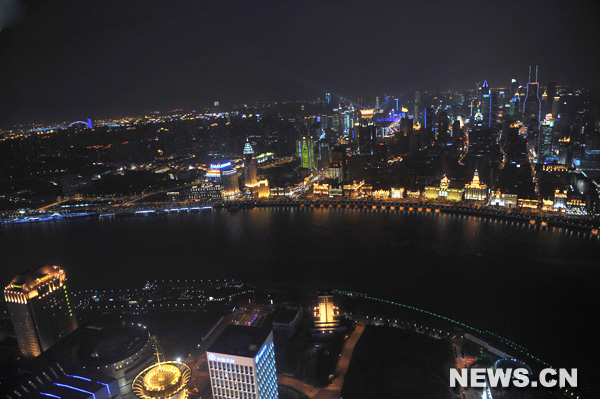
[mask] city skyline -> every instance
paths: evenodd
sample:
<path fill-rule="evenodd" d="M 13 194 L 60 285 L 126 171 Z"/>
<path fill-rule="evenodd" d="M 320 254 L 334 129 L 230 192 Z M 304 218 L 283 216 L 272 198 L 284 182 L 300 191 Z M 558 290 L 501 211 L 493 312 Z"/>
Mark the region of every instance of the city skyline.
<path fill-rule="evenodd" d="M 0 80 L 3 91 L 0 119 L 12 123 L 61 117 L 67 119 L 84 114 L 101 116 L 130 114 L 148 110 L 208 105 L 215 101 L 226 103 L 313 98 L 325 92 L 351 99 L 383 93 L 407 93 L 412 91 L 470 87 L 487 79 L 493 87 L 514 78 L 525 82 L 528 65 L 541 65 L 540 81 L 598 88 L 598 79 L 592 66 L 597 62 L 593 46 L 598 28 L 588 21 L 598 8 L 593 2 L 547 3 L 541 8 L 536 3 L 510 2 L 501 6 L 472 1 L 460 4 L 378 3 L 367 6 L 360 2 L 292 5 L 265 1 L 259 5 L 236 2 L 170 2 L 168 7 L 158 2 L 88 5 L 65 1 L 63 10 L 34 1 L 21 3 L 21 12 L 0 31 Z"/>
<path fill-rule="evenodd" d="M 348 399 L 417 398 L 591 399 L 598 395 L 599 364 L 593 350 L 598 334 L 588 325 L 600 278 L 600 82 L 598 49 L 600 2 L 591 0 L 419 1 L 132 0 L 126 1 L 0 0 L 0 277 L 5 291 L 0 300 L 0 396 L 9 399 Z"/>

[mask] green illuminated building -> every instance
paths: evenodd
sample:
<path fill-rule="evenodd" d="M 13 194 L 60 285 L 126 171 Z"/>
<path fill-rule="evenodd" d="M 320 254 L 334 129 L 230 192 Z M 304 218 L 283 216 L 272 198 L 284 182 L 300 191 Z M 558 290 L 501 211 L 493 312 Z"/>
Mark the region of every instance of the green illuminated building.
<path fill-rule="evenodd" d="M 314 155 L 314 145 L 312 137 L 302 137 L 302 139 L 298 141 L 297 150 L 299 156 L 302 164 L 302 168 L 311 169 L 316 169 L 316 163 Z"/>

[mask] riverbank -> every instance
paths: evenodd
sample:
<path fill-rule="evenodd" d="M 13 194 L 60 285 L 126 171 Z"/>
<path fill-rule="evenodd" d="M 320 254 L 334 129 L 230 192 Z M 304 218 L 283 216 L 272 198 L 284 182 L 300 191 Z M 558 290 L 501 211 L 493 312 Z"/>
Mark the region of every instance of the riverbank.
<path fill-rule="evenodd" d="M 149 205 L 134 207 L 99 210 L 83 210 L 79 212 L 42 212 L 17 216 L 0 218 L 0 224 L 15 224 L 59 221 L 83 218 L 102 218 L 106 217 L 125 218 L 137 216 L 155 216 L 163 214 L 209 212 L 223 209 L 232 212 L 257 207 L 286 208 L 351 209 L 394 212 L 445 213 L 514 221 L 542 228 L 557 227 L 569 229 L 586 234 L 593 238 L 600 239 L 600 221 L 595 219 L 553 214 L 545 215 L 530 213 L 511 212 L 494 209 L 473 207 L 457 206 L 450 204 L 434 204 L 422 202 L 358 201 L 284 200 L 286 201 L 239 201 L 222 203 L 211 203 L 199 205 Z"/>

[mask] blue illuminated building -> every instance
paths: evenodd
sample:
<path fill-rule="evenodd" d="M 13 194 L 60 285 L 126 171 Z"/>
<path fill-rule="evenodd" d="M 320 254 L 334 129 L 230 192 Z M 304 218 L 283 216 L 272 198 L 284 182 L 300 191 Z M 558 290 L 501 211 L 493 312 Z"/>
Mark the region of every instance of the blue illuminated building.
<path fill-rule="evenodd" d="M 230 398 L 251 399 L 278 399 L 275 358 L 272 330 L 240 325 L 229 325 L 215 342 L 208 348 L 207 353 L 213 398 L 218 399 Z"/>
<path fill-rule="evenodd" d="M 27 399 L 31 398 L 46 399 L 113 399 L 120 395 L 119 385 L 116 379 L 105 376 L 95 373 L 80 372 L 73 374 L 66 372 L 60 364 L 56 363 L 42 370 L 39 375 L 30 375 L 26 380 L 17 384 L 15 388 L 9 391 L 5 396 L 9 399 Z"/>

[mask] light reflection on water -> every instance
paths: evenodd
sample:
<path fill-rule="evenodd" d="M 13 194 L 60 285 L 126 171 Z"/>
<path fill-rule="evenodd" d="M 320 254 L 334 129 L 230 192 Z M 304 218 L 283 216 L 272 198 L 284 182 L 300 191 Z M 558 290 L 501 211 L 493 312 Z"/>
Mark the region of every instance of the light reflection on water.
<path fill-rule="evenodd" d="M 561 228 L 542 229 L 525 223 L 461 215 L 348 209 L 278 209 L 256 208 L 237 212 L 216 211 L 208 213 L 137 217 L 123 220 L 107 219 L 1 226 L 0 233 L 2 252 L 1 280 L 6 284 L 14 274 L 32 265 L 43 263 L 59 264 L 65 267 L 73 289 L 139 286 L 149 279 L 241 278 L 251 281 L 267 281 L 313 288 L 326 287 L 355 289 L 423 308 L 461 320 L 478 327 L 490 329 L 527 345 L 546 358 L 580 362 L 589 357 L 578 343 L 591 332 L 583 327 L 590 304 L 598 302 L 594 291 L 600 279 L 600 243 L 586 235 L 573 234 Z"/>

